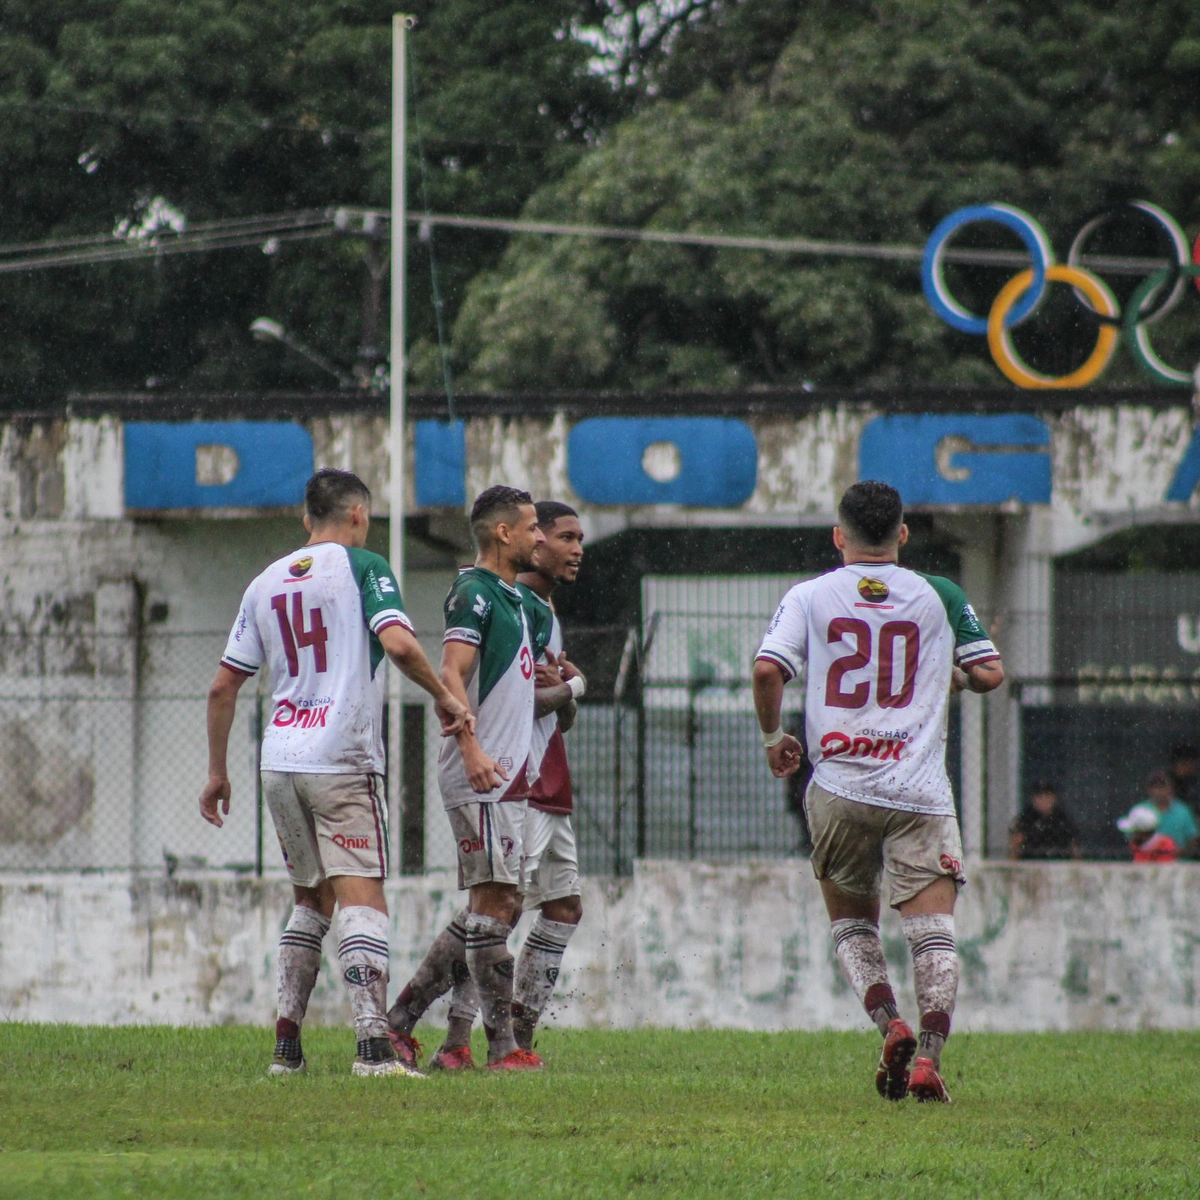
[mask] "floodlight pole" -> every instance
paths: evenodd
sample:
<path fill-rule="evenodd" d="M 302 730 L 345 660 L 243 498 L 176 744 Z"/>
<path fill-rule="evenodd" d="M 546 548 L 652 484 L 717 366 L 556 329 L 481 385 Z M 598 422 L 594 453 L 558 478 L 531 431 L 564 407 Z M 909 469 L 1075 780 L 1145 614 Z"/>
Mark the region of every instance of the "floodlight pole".
<path fill-rule="evenodd" d="M 390 352 L 389 479 L 389 560 L 403 598 L 406 594 L 404 567 L 405 416 L 406 359 L 405 354 L 405 291 L 406 269 L 405 243 L 406 175 L 406 34 L 416 20 L 407 14 L 393 14 L 392 120 Z M 387 673 L 389 706 L 387 768 L 391 811 L 398 817 L 402 800 L 402 717 L 404 693 L 402 672 L 390 668 Z"/>

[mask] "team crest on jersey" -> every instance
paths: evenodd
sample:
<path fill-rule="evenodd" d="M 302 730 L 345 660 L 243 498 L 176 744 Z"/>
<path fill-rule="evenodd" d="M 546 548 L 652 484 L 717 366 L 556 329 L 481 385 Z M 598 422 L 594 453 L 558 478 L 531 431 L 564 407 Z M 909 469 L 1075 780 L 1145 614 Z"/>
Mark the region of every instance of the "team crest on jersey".
<path fill-rule="evenodd" d="M 880 603 L 887 599 L 890 593 L 887 585 L 883 581 L 869 577 L 864 577 L 857 583 L 857 589 L 864 600 L 873 603 Z"/>
<path fill-rule="evenodd" d="M 313 558 L 310 556 L 306 556 L 294 561 L 289 567 L 289 573 L 294 577 L 299 578 L 307 574 L 311 568 L 313 563 Z"/>

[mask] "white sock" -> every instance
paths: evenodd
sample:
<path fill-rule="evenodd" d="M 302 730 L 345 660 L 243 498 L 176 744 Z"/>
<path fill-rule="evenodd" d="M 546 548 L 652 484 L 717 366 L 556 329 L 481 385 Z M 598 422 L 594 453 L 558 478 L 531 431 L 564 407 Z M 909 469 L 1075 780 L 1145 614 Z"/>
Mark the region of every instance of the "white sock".
<path fill-rule="evenodd" d="M 514 1002 L 524 1010 L 520 1018 L 532 1024 L 536 1021 L 553 992 L 558 979 L 562 959 L 570 939 L 579 925 L 549 920 L 539 913 L 534 925 L 525 941 L 518 960 L 514 990 Z"/>
<path fill-rule="evenodd" d="M 885 1037 L 889 1021 L 899 1015 L 889 980 L 886 962 L 877 923 L 863 919 L 842 918 L 831 922 L 831 931 L 838 959 L 847 980 L 870 1017 Z"/>
<path fill-rule="evenodd" d="M 511 926 L 495 918 L 473 913 L 466 919 L 467 939 L 466 958 L 472 981 L 475 985 L 489 1042 L 489 1062 L 499 1061 L 517 1047 L 512 1030 L 512 1011 L 514 960 L 507 947 L 507 940 L 512 931 Z"/>
<path fill-rule="evenodd" d="M 341 909 L 338 918 L 339 962 L 351 1004 L 357 1041 L 386 1036 L 388 1027 L 385 1013 L 386 989 L 389 976 L 389 958 L 386 914 L 365 906 L 353 906 Z"/>
<path fill-rule="evenodd" d="M 954 917 L 948 914 L 924 914 L 902 918 L 902 923 L 913 961 L 914 979 L 920 1016 L 919 1055 L 931 1058 L 936 1066 L 940 1063 L 940 1054 L 950 1030 L 951 1017 L 954 1009 L 959 976 L 959 962 L 954 937 Z"/>
<path fill-rule="evenodd" d="M 331 920 L 312 908 L 296 904 L 280 940 L 277 967 L 278 1018 L 293 1022 L 298 1028 L 302 1024 L 321 963 L 323 938 L 330 928 Z"/>

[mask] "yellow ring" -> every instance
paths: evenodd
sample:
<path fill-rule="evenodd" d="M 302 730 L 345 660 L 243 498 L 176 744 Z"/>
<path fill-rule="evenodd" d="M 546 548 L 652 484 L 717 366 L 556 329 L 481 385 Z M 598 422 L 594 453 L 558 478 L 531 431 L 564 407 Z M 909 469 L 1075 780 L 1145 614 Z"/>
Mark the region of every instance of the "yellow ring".
<path fill-rule="evenodd" d="M 1086 387 L 1102 373 L 1114 353 L 1119 337 L 1119 326 L 1107 323 L 1100 324 L 1096 345 L 1088 359 L 1076 370 L 1060 377 L 1046 376 L 1029 368 L 1018 356 L 1012 344 L 1010 330 L 1005 328 L 1005 318 L 1018 299 L 1033 283 L 1033 271 L 1027 268 L 1009 281 L 996 296 L 988 317 L 988 343 L 995 362 L 1004 375 L 1020 387 L 1070 389 Z M 1080 268 L 1060 265 L 1047 268 L 1045 275 L 1047 281 L 1066 283 L 1080 290 L 1090 300 L 1095 311 L 1104 317 L 1117 318 L 1119 310 L 1116 299 L 1103 280 Z"/>

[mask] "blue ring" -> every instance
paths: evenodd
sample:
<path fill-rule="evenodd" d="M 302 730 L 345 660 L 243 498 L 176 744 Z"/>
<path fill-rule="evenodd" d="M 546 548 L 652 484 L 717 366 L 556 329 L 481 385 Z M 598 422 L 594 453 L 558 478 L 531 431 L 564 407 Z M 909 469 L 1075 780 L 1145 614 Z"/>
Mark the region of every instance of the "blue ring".
<path fill-rule="evenodd" d="M 1006 205 L 989 204 L 964 207 L 943 219 L 931 234 L 924 251 L 921 270 L 922 286 L 929 304 L 940 318 L 955 329 L 978 336 L 987 335 L 988 318 L 972 314 L 954 301 L 946 288 L 942 274 L 942 255 L 951 235 L 964 225 L 982 221 L 998 223 L 1018 234 L 1031 254 L 1033 277 L 1029 291 L 1012 309 L 1005 321 L 1005 327 L 1010 328 L 1018 324 L 1034 311 L 1045 293 L 1045 272 L 1054 262 L 1053 252 L 1045 233 L 1032 217 L 1020 210 Z"/>

